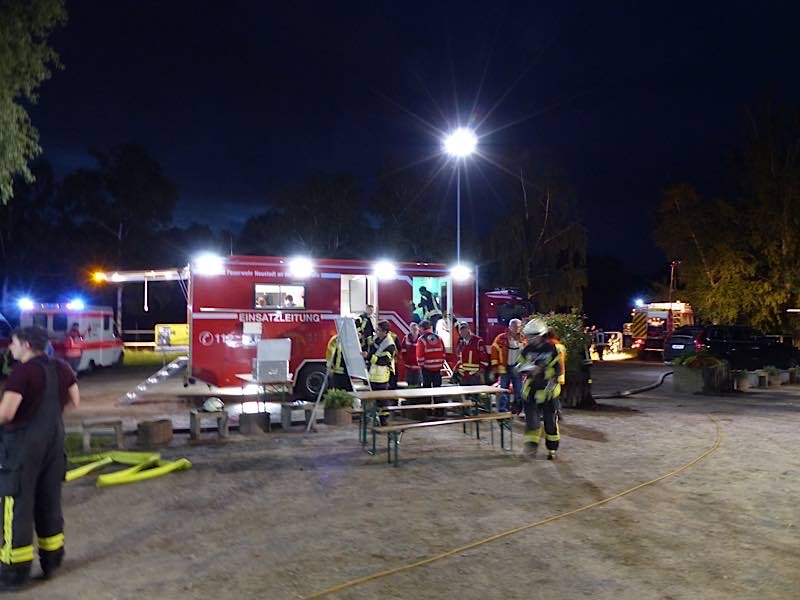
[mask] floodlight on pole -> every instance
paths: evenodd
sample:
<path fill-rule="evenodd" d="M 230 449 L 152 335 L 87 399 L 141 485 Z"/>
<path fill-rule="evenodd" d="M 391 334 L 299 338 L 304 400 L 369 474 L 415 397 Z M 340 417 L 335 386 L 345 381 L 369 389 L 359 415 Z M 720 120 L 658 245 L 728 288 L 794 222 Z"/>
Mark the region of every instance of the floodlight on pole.
<path fill-rule="evenodd" d="M 472 129 L 464 127 L 459 127 L 449 134 L 443 141 L 443 147 L 446 154 L 456 159 L 457 199 L 457 221 L 456 225 L 457 231 L 457 264 L 461 263 L 460 250 L 461 195 L 460 170 L 461 163 L 459 159 L 465 159 L 476 151 L 478 139 L 476 135 Z"/>

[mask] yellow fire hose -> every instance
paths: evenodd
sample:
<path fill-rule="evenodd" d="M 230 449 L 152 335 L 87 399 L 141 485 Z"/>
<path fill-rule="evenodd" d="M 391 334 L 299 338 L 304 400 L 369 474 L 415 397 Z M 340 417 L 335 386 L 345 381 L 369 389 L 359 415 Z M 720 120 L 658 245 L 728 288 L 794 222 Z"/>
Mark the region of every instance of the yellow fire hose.
<path fill-rule="evenodd" d="M 100 475 L 97 481 L 97 487 L 104 487 L 147 480 L 173 472 L 191 468 L 191 462 L 184 458 L 173 461 L 163 461 L 158 453 L 140 452 L 110 451 L 104 453 L 74 457 L 69 460 L 74 464 L 88 463 L 67 471 L 65 481 L 72 481 L 111 463 L 118 463 L 131 466 L 126 469 L 112 473 Z"/>

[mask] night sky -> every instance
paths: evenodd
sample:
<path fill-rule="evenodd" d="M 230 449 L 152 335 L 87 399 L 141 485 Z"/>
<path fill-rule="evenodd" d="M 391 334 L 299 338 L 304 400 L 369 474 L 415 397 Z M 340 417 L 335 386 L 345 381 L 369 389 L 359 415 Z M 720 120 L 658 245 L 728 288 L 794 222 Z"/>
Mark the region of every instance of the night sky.
<path fill-rule="evenodd" d="M 639 273 L 652 273 L 666 261 L 652 244 L 650 213 L 666 184 L 689 180 L 706 193 L 715 194 L 727 168 L 727 160 L 741 136 L 744 110 L 766 99 L 791 106 L 800 96 L 798 9 L 789 2 L 651 3 L 635 2 L 538 3 L 321 2 L 67 1 L 69 23 L 51 38 L 66 67 L 42 87 L 40 104 L 31 111 L 46 155 L 61 175 L 91 162 L 86 149 L 133 141 L 143 144 L 178 185 L 180 200 L 175 220 L 180 226 L 195 221 L 235 227 L 267 205 L 270 194 L 285 184 L 321 172 L 353 172 L 368 193 L 385 161 L 406 164 L 436 153 L 441 144 L 427 124 L 443 129 L 456 123 L 481 122 L 482 148 L 501 162 L 525 148 L 561 167 L 576 191 L 583 221 L 589 230 L 589 253 L 618 256 Z M 496 195 L 510 176 L 479 160 L 470 167 L 464 202 L 464 227 L 479 228 L 498 208 Z M 442 199 L 455 205 L 453 191 Z"/>

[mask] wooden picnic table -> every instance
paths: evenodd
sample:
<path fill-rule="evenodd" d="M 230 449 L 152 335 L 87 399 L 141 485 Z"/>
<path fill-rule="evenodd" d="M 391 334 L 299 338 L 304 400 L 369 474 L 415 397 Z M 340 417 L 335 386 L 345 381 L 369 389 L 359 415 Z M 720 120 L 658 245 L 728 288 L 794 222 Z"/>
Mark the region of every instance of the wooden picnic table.
<path fill-rule="evenodd" d="M 495 395 L 508 392 L 508 390 L 499 387 L 484 385 L 477 385 L 473 386 L 445 386 L 433 388 L 411 388 L 391 390 L 363 391 L 355 391 L 350 393 L 361 401 L 364 411 L 359 428 L 360 434 L 360 441 L 363 447 L 367 445 L 367 422 L 371 423 L 374 428 L 377 415 L 376 402 L 381 401 L 418 400 L 427 399 L 432 400 L 425 404 L 420 403 L 413 405 L 416 409 L 430 410 L 445 409 L 447 402 L 435 402 L 435 398 L 462 397 L 461 402 L 456 403 L 458 407 L 462 407 L 466 417 L 466 408 L 471 407 L 479 408 L 479 404 L 475 399 L 480 395 Z M 373 431 L 372 453 L 375 454 L 375 436 Z M 410 409 L 410 405 L 402 405 L 400 409 Z M 491 403 L 489 403 L 489 413 L 491 410 Z"/>

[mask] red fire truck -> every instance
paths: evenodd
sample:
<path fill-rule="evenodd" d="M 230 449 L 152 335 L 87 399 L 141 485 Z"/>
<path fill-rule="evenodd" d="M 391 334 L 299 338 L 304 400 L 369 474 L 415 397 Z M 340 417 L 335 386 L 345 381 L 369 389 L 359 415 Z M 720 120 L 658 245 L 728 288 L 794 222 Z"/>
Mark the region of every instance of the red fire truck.
<path fill-rule="evenodd" d="M 482 323 L 477 323 L 479 295 L 475 274 L 464 268 L 450 269 L 443 264 L 370 262 L 349 260 L 240 256 L 221 257 L 206 255 L 196 259 L 189 267 L 188 319 L 190 334 L 189 377 L 219 387 L 240 387 L 242 382 L 236 375 L 252 372 L 258 339 L 264 338 L 290 338 L 292 342 L 289 369 L 293 375 L 295 395 L 310 398 L 318 391 L 325 373 L 325 348 L 335 329 L 334 317 L 360 315 L 372 304 L 378 319 L 388 320 L 397 336 L 407 333 L 412 319 L 412 306 L 420 303 L 420 288 L 424 288 L 436 298 L 444 318 L 439 320 L 437 333 L 443 337 L 450 365 L 454 364 L 454 351 L 458 335 L 453 326 L 454 320 L 470 322 L 489 344 L 504 327 L 508 319 L 516 315 L 524 301 L 515 291 L 505 290 L 488 293 L 480 313 Z"/>

